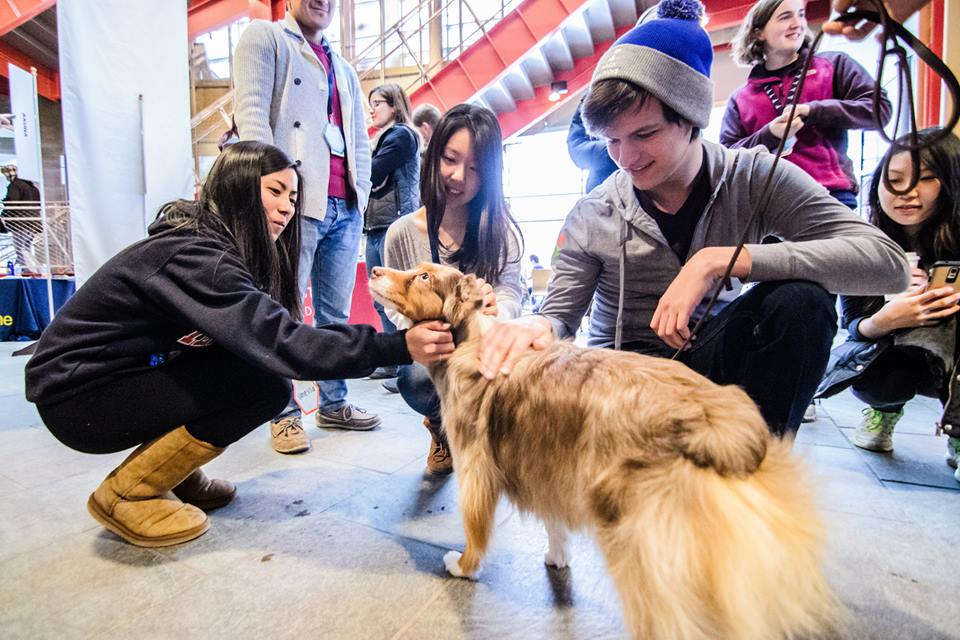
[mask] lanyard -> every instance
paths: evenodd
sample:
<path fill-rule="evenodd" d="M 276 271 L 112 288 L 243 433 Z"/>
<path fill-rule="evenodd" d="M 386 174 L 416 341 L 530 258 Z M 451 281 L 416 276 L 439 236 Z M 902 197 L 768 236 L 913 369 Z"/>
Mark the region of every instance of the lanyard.
<path fill-rule="evenodd" d="M 324 36 L 321 40 L 321 46 L 326 56 L 330 70 L 326 73 L 328 84 L 328 101 L 327 105 L 328 117 L 328 121 L 332 119 L 333 109 L 334 71 L 334 64 L 332 51 L 326 38 Z"/>
<path fill-rule="evenodd" d="M 763 89 L 773 105 L 774 108 L 778 114 L 782 114 L 784 110 L 785 106 L 773 88 L 776 83 L 772 82 L 767 84 L 763 85 Z M 792 104 L 800 84 L 800 80 L 804 70 L 804 65 L 800 65 L 800 67 L 795 74 L 793 82 L 786 98 L 786 104 Z"/>

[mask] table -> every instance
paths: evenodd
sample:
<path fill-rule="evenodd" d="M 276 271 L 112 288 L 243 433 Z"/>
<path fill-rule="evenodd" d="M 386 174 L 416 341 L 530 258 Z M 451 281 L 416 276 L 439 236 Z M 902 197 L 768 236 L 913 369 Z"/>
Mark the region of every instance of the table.
<path fill-rule="evenodd" d="M 0 278 L 0 341 L 32 340 L 39 338 L 41 332 L 50 322 L 46 279 L 6 276 Z M 52 282 L 54 309 L 59 309 L 76 290 L 74 278 L 55 277 Z"/>

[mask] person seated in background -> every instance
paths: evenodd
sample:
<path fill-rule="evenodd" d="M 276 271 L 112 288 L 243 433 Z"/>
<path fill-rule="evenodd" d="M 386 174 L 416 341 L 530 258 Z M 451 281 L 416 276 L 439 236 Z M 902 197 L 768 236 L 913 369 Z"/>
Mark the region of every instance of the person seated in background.
<path fill-rule="evenodd" d="M 523 280 L 530 288 L 533 275 L 533 271 L 545 268 L 540 264 L 539 257 L 535 254 L 530 254 L 528 257 L 528 263 L 523 267 L 522 274 Z"/>
<path fill-rule="evenodd" d="M 441 117 L 441 111 L 431 104 L 426 103 L 420 105 L 413 110 L 412 119 L 413 126 L 419 131 L 422 140 L 421 149 L 421 156 L 425 153 L 428 146 Z"/>
<path fill-rule="evenodd" d="M 539 300 L 533 300 L 534 272 L 543 270 L 545 268 L 540 263 L 538 256 L 535 254 L 529 254 L 527 263 L 522 267 L 522 277 L 526 287 L 524 294 L 523 306 L 531 305 L 535 313 L 538 310 L 540 301 L 542 301 L 542 295 Z"/>
<path fill-rule="evenodd" d="M 854 434 L 852 443 L 861 448 L 882 452 L 893 451 L 892 435 L 906 403 L 919 394 L 938 398 L 944 406 L 940 425 L 960 425 L 960 395 L 955 387 L 958 373 L 957 311 L 960 294 L 951 286 L 929 287 L 927 272 L 937 261 L 960 261 L 960 139 L 950 132 L 919 152 L 920 166 L 919 182 L 902 196 L 892 192 L 883 180 L 885 171 L 894 190 L 904 191 L 912 178 L 912 162 L 910 152 L 888 150 L 873 175 L 869 193 L 869 220 L 915 257 L 917 262 L 909 288 L 903 294 L 889 297 L 842 296 L 843 324 L 850 337 L 832 352 L 828 370 L 816 394 L 827 398 L 850 386 L 854 396 L 868 405 L 863 411 L 864 417 Z M 947 463 L 956 468 L 960 455 L 960 428 L 948 440 Z M 918 132 L 919 142 L 928 143 L 944 132 L 938 126 Z M 960 470 L 954 476 L 960 481 Z"/>
<path fill-rule="evenodd" d="M 719 384 L 738 384 L 755 400 L 774 435 L 794 434 L 823 374 L 837 327 L 834 293 L 879 294 L 903 290 L 910 278 L 904 251 L 884 234 L 856 216 L 798 167 L 783 161 L 776 166 L 770 193 L 762 192 L 775 158 L 764 149 L 732 150 L 703 140 L 699 133 L 708 123 L 713 101 L 713 85 L 709 78 L 714 49 L 700 22 L 703 5 L 667 0 L 659 4 L 658 17 L 629 31 L 606 52 L 596 68 L 582 111 L 588 130 L 606 140 L 609 153 L 621 169 L 576 205 L 564 223 L 551 264 L 554 274 L 539 315 L 497 324 L 482 340 L 479 369 L 486 378 L 509 373 L 515 360 L 532 345 L 541 348 L 556 338 L 573 338 L 592 299 L 588 344 L 666 357 L 683 348 L 703 307 L 727 267 L 742 235 L 747 241 L 732 270 L 732 291 L 725 292 L 693 342 L 688 343 L 678 359 Z M 738 296 L 743 281 L 759 283 Z M 768 235 L 783 240 L 778 244 L 761 244 Z"/>
<path fill-rule="evenodd" d="M 367 376 L 376 366 L 435 362 L 453 351 L 452 336 L 441 322 L 422 323 L 407 331 L 384 335 L 365 325 L 330 324 L 317 329 L 301 321 L 301 302 L 296 285 L 300 237 L 300 199 L 303 189 L 294 162 L 277 147 L 247 140 L 227 147 L 215 162 L 197 202 L 177 201 L 163 207 L 147 238 L 123 250 L 96 271 L 58 313 L 42 335 L 25 371 L 27 399 L 35 404 L 49 432 L 68 447 L 86 453 L 111 453 L 138 446 L 95 490 L 86 504 L 94 520 L 133 545 L 153 547 L 182 543 L 203 534 L 209 526 L 204 511 L 229 504 L 236 491 L 231 482 L 208 479 L 199 468 L 279 412 L 291 398 L 290 378 L 306 380 Z"/>
<path fill-rule="evenodd" d="M 385 246 L 385 265 L 394 269 L 409 270 L 424 262 L 451 265 L 466 273 L 474 273 L 485 281 L 485 313 L 505 320 L 520 316 L 522 293 L 520 270 L 523 237 L 504 200 L 502 180 L 503 164 L 501 129 L 494 113 L 483 107 L 463 104 L 452 108 L 440 120 L 424 160 L 421 193 L 422 208 L 397 220 L 388 228 Z M 425 416 L 424 423 L 432 438 L 427 461 L 429 471 L 434 474 L 449 474 L 453 469 L 446 435 L 443 429 L 439 396 L 425 368 L 417 363 L 399 367 L 398 386 L 403 399 L 412 409 Z M 397 326 L 404 326 L 410 322 L 395 312 L 387 311 Z"/>
<path fill-rule="evenodd" d="M 858 183 L 847 150 L 848 130 L 875 130 L 873 98 L 875 81 L 868 72 L 847 55 L 839 52 L 817 53 L 811 62 L 796 109 L 794 121 L 788 124 L 787 120 L 812 40 L 807 24 L 805 0 L 759 0 L 750 10 L 733 41 L 733 58 L 739 65 L 752 66 L 747 82 L 733 92 L 727 103 L 720 134 L 720 144 L 733 148 L 746 148 L 761 145 L 774 153 L 785 136 L 790 149 L 785 158 L 802 168 L 847 206 L 857 208 Z M 891 119 L 891 104 L 884 91 L 877 106 L 881 124 Z"/>

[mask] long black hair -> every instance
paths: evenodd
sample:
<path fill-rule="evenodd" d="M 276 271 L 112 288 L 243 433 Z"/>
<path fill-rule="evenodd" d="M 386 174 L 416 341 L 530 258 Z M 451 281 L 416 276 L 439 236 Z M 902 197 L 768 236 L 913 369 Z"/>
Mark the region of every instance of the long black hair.
<path fill-rule="evenodd" d="M 879 200 L 879 188 L 895 147 L 891 146 L 879 163 L 872 177 L 868 197 L 870 222 L 877 226 L 906 251 L 916 251 L 921 255 L 926 266 L 937 260 L 960 260 L 960 139 L 951 133 L 932 144 L 921 149 L 919 155 L 921 166 L 934 174 L 940 182 L 940 190 L 932 215 L 921 224 L 914 241 L 908 237 L 903 227 L 894 221 L 882 210 Z M 917 132 L 918 142 L 925 143 L 941 133 L 942 127 L 930 127 Z M 904 144 L 909 143 L 909 138 L 905 136 L 898 141 Z"/>
<path fill-rule="evenodd" d="M 238 253 L 258 285 L 299 320 L 301 316 L 301 304 L 297 278 L 301 239 L 300 218 L 304 186 L 295 164 L 283 151 L 271 145 L 253 141 L 242 141 L 226 147 L 214 163 L 202 188 L 199 202 L 178 201 L 164 205 L 157 217 L 163 216 L 177 229 L 212 229 L 232 238 Z M 272 242 L 261 195 L 261 177 L 288 168 L 293 169 L 298 179 L 298 195 L 294 208 L 294 214 L 276 242 Z"/>
<path fill-rule="evenodd" d="M 510 213 L 504 198 L 502 182 L 503 169 L 502 136 L 498 121 L 493 111 L 466 103 L 451 108 L 440 120 L 430 140 L 423 162 L 420 189 L 421 200 L 426 210 L 427 225 L 431 246 L 439 246 L 439 231 L 445 208 L 445 190 L 440 168 L 443 153 L 451 137 L 462 129 L 466 129 L 471 136 L 479 180 L 479 192 L 468 205 L 468 218 L 463 243 L 451 256 L 451 261 L 464 272 L 473 273 L 493 284 L 499 280 L 499 276 L 508 262 L 519 262 L 523 250 L 518 248 L 514 256 L 511 251 L 518 243 L 522 248 L 522 233 Z"/>

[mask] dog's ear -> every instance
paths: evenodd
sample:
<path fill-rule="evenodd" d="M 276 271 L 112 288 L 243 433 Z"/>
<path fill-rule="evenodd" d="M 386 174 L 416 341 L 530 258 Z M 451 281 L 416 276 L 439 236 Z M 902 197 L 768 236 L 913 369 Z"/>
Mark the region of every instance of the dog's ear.
<path fill-rule="evenodd" d="M 466 274 L 460 281 L 457 286 L 457 296 L 466 307 L 472 309 L 479 309 L 483 303 L 482 285 L 480 283 L 478 278 L 473 274 Z"/>
<path fill-rule="evenodd" d="M 444 315 L 448 321 L 455 325 L 459 325 L 466 321 L 471 315 L 482 307 L 483 303 L 482 288 L 474 274 L 468 274 L 458 278 L 454 290 L 454 295 L 446 297 L 444 308 Z"/>

